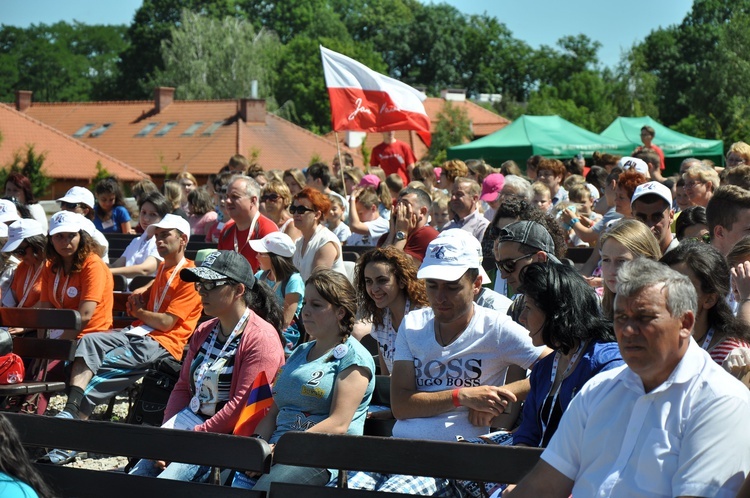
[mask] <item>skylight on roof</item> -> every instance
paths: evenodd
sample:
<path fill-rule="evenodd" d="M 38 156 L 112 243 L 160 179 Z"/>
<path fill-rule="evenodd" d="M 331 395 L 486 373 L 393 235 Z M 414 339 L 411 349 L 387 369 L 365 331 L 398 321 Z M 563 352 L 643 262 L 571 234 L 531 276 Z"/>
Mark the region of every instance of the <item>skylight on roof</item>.
<path fill-rule="evenodd" d="M 72 135 L 74 136 L 72 137 L 79 138 L 85 135 L 89 130 L 95 126 L 95 123 L 87 123 Z"/>
<path fill-rule="evenodd" d="M 182 136 L 193 136 L 198 129 L 203 125 L 203 122 L 199 121 L 200 122 L 196 122 L 192 125 L 185 131 L 180 135 Z"/>
<path fill-rule="evenodd" d="M 210 136 L 223 125 L 226 124 L 224 120 L 220 121 L 215 122 L 208 127 L 202 134 L 202 136 Z"/>
<path fill-rule="evenodd" d="M 153 122 L 149 123 L 142 129 L 136 134 L 136 137 L 145 137 L 159 125 L 159 122 Z"/>
<path fill-rule="evenodd" d="M 95 138 L 101 136 L 108 128 L 112 126 L 112 123 L 105 123 L 95 130 L 89 135 L 90 137 Z"/>
<path fill-rule="evenodd" d="M 157 137 L 161 137 L 165 135 L 173 128 L 179 123 L 176 122 L 169 122 L 163 127 L 154 135 Z"/>

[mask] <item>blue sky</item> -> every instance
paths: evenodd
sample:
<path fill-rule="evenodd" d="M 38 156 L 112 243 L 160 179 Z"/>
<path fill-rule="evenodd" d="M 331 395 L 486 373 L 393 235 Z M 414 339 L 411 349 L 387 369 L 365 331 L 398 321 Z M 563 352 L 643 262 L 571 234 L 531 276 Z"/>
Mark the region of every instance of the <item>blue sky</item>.
<path fill-rule="evenodd" d="M 654 29 L 680 23 L 692 5 L 692 0 L 632 0 L 620 3 L 609 0 L 570 0 L 566 2 L 557 0 L 444 0 L 463 12 L 469 14 L 480 14 L 485 12 L 496 17 L 510 29 L 515 37 L 524 41 L 536 48 L 543 44 L 553 46 L 561 36 L 583 33 L 603 44 L 598 56 L 605 65 L 614 66 L 619 60 L 621 53 L 640 41 Z M 0 0 L 0 23 L 24 27 L 41 23 L 49 24 L 62 20 L 69 22 L 75 20 L 90 24 L 130 24 L 142 0 Z"/>

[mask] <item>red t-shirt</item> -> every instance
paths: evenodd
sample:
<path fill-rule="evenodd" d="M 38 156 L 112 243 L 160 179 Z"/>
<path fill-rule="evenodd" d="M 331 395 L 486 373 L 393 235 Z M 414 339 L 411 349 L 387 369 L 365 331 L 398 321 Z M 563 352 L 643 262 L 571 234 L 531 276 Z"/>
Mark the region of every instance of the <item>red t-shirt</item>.
<path fill-rule="evenodd" d="M 635 149 L 633 153 L 634 154 L 643 150 L 651 150 L 659 156 L 660 160 L 660 170 L 664 170 L 666 166 L 665 165 L 665 157 L 662 149 L 654 144 L 652 143 L 650 147 L 646 148 L 645 146 L 640 146 Z"/>
<path fill-rule="evenodd" d="M 409 181 L 407 166 L 416 162 L 416 159 L 412 150 L 409 145 L 404 142 L 397 140 L 391 144 L 381 143 L 374 148 L 371 155 L 370 166 L 378 166 L 382 168 L 386 175 L 397 173 L 402 178 L 404 185 L 408 185 Z"/>
<path fill-rule="evenodd" d="M 248 229 L 238 231 L 233 220 L 228 222 L 220 234 L 217 246 L 218 250 L 236 250 L 248 260 L 252 267 L 254 272 L 259 271 L 259 264 L 257 260 L 257 254 L 250 246 L 248 240 L 252 240 L 261 239 L 267 234 L 278 231 L 278 227 L 272 220 L 260 214 L 258 220 L 249 239 L 248 238 Z"/>

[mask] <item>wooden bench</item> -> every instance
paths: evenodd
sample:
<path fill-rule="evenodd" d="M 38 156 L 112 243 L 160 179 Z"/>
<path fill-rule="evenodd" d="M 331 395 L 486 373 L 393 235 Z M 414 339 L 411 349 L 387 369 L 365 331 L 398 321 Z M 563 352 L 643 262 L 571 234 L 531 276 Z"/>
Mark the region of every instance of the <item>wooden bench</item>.
<path fill-rule="evenodd" d="M 365 436 L 333 435 L 304 432 L 288 432 L 280 438 L 274 450 L 274 462 L 307 467 L 368 471 L 389 474 L 401 474 L 485 482 L 517 483 L 535 466 L 542 452 L 541 448 L 531 448 L 457 442 L 445 442 Z M 346 489 L 346 484 L 341 471 L 338 488 L 327 488 L 284 483 L 272 483 L 269 498 L 287 498 L 303 496 L 307 498 L 379 496 L 403 496 L 399 494 L 375 493 L 367 491 Z"/>
<path fill-rule="evenodd" d="M 176 461 L 207 466 L 265 473 L 270 469 L 271 459 L 270 447 L 260 439 L 210 433 L 175 430 L 108 422 L 72 420 L 32 415 L 9 414 L 8 418 L 17 430 L 24 445 L 47 448 L 62 448 L 88 452 L 167 461 Z M 80 498 L 131 498 L 135 496 L 154 496 L 190 498 L 217 497 L 238 497 L 263 498 L 265 493 L 214 485 L 128 475 L 119 471 L 99 471 L 37 463 L 37 467 L 50 484 L 63 496 L 74 496 Z"/>
<path fill-rule="evenodd" d="M 127 247 L 138 235 L 115 233 L 108 233 L 104 235 L 109 243 L 109 253 L 110 262 L 114 262 L 121 257 Z M 189 259 L 194 260 L 197 252 L 203 249 L 216 249 L 217 244 L 210 242 L 206 242 L 204 236 L 191 236 L 190 240 L 186 248 L 185 256 Z"/>
<path fill-rule="evenodd" d="M 80 313 L 76 310 L 19 308 L 0 308 L 0 326 L 9 327 L 20 327 L 30 329 L 42 329 L 55 328 L 70 329 L 80 331 L 82 327 Z M 27 337 L 15 337 L 13 341 L 13 352 L 25 359 L 36 360 L 45 365 L 39 367 L 44 370 L 47 361 L 59 360 L 64 361 L 73 361 L 77 342 L 73 340 L 50 339 Z M 66 386 L 65 382 L 48 382 L 43 374 L 40 380 L 23 382 L 18 384 L 0 385 L 0 406 L 8 410 L 17 410 L 21 408 L 21 401 L 25 395 L 47 392 L 59 392 L 64 390 Z"/>

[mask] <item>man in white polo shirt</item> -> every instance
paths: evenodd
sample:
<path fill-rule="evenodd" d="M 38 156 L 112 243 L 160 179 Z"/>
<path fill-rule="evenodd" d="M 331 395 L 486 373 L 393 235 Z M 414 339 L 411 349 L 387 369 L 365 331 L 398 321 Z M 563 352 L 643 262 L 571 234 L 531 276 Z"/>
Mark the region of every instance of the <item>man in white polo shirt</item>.
<path fill-rule="evenodd" d="M 734 498 L 750 468 L 750 432 L 746 428 L 750 415 L 750 391 L 713 361 L 691 337 L 697 303 L 695 288 L 687 277 L 659 263 L 640 258 L 626 264 L 619 270 L 614 316 L 615 331 L 622 356 L 627 365 L 598 375 L 589 381 L 571 402 L 539 463 L 508 496 L 515 497 L 628 497 L 709 497 Z"/>

